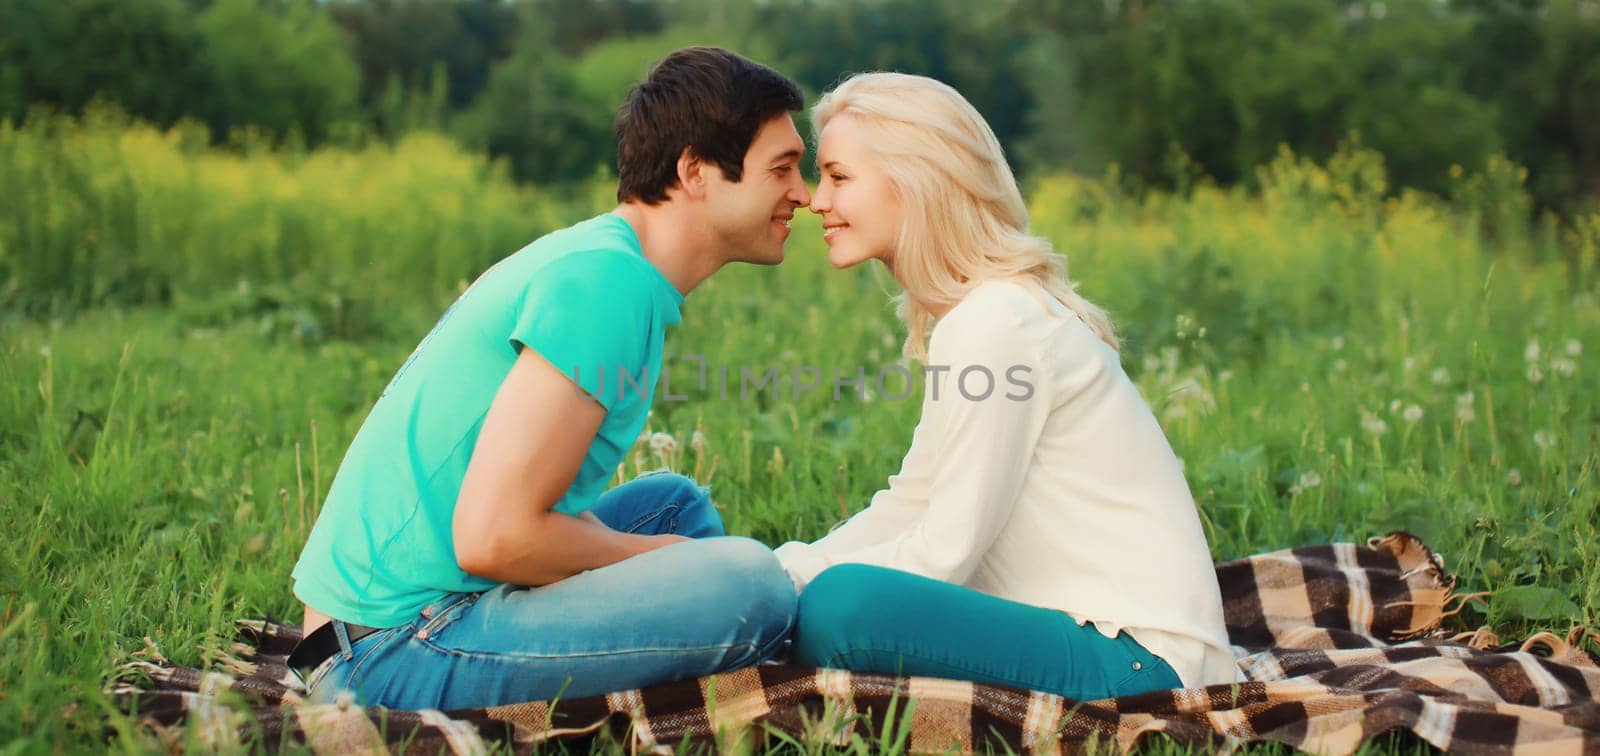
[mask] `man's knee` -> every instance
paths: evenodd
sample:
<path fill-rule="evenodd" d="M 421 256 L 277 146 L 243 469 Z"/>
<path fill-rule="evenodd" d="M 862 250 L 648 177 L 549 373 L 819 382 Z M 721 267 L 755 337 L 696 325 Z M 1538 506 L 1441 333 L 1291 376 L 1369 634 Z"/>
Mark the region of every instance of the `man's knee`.
<path fill-rule="evenodd" d="M 724 583 L 721 590 L 746 597 L 746 602 L 759 614 L 783 615 L 785 625 L 793 617 L 797 598 L 793 583 L 771 549 L 764 544 L 749 538 L 734 536 L 724 536 L 703 540 L 696 545 L 712 550 L 711 556 L 713 579 Z"/>
<path fill-rule="evenodd" d="M 704 617 L 714 623 L 730 623 L 737 627 L 736 633 L 740 643 L 749 643 L 755 654 L 746 663 L 756 663 L 774 654 L 793 630 L 797 596 L 792 582 L 776 557 L 766 545 L 748 538 L 723 536 L 696 540 L 692 543 L 678 544 L 666 548 L 691 550 L 696 553 L 694 575 L 684 577 L 692 589 L 684 598 L 703 607 Z"/>
<path fill-rule="evenodd" d="M 648 492 L 651 498 L 663 501 L 669 501 L 686 505 L 703 501 L 709 502 L 709 487 L 701 485 L 691 478 L 679 473 L 664 469 L 643 473 L 627 484 L 639 488 L 641 492 Z"/>
<path fill-rule="evenodd" d="M 646 473 L 627 483 L 627 496 L 650 502 L 648 509 L 653 512 L 646 518 L 669 517 L 677 523 L 666 532 L 677 532 L 690 537 L 699 538 L 721 535 L 725 532 L 723 522 L 710 497 L 710 487 L 701 485 L 692 478 L 675 472 L 661 470 Z M 628 522 L 621 525 L 631 530 L 638 526 L 638 522 Z"/>

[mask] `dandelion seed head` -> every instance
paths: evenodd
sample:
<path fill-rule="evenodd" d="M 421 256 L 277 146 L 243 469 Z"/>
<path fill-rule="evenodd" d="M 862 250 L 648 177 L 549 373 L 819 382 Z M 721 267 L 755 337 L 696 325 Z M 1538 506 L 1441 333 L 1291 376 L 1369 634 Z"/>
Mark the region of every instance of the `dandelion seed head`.
<path fill-rule="evenodd" d="M 1523 480 L 1520 471 L 1516 468 L 1511 468 L 1506 475 L 1506 483 L 1510 486 L 1519 486 Z"/>
<path fill-rule="evenodd" d="M 1580 341 L 1576 339 L 1569 339 L 1565 345 L 1565 351 L 1568 356 L 1575 357 L 1581 355 L 1582 349 L 1582 345 Z"/>
<path fill-rule="evenodd" d="M 1532 340 L 1527 345 L 1524 352 L 1525 360 L 1529 362 L 1535 362 L 1540 358 L 1541 354 L 1540 346 L 1537 340 Z"/>
<path fill-rule="evenodd" d="M 1573 360 L 1566 358 L 1559 358 L 1551 363 L 1552 370 L 1557 374 L 1563 377 L 1572 377 L 1576 372 L 1576 364 Z"/>
<path fill-rule="evenodd" d="M 1553 433 L 1547 430 L 1541 430 L 1534 433 L 1532 440 L 1535 445 L 1541 450 L 1547 450 L 1556 444 L 1556 438 Z"/>
<path fill-rule="evenodd" d="M 1423 416 L 1423 409 L 1419 406 L 1415 404 L 1411 404 L 1404 409 L 1403 418 L 1408 424 L 1413 424 L 1421 420 Z"/>
<path fill-rule="evenodd" d="M 1330 341 L 1330 348 L 1335 351 L 1338 351 L 1343 349 L 1345 345 L 1345 340 L 1343 336 L 1335 336 Z"/>
<path fill-rule="evenodd" d="M 1476 418 L 1475 410 L 1469 405 L 1458 405 L 1455 410 L 1455 416 L 1459 422 L 1464 424 L 1473 422 Z"/>
<path fill-rule="evenodd" d="M 1432 382 L 1437 385 L 1443 385 L 1450 382 L 1450 375 L 1448 370 L 1442 366 L 1433 370 L 1431 376 Z"/>
<path fill-rule="evenodd" d="M 705 452 L 709 447 L 709 443 L 706 436 L 702 431 L 697 429 L 693 433 L 691 437 L 691 448 L 698 452 Z"/>
<path fill-rule="evenodd" d="M 677 443 L 675 438 L 671 434 L 657 432 L 651 436 L 649 442 L 653 450 L 657 453 L 663 455 L 670 455 L 675 453 L 677 449 Z"/>
<path fill-rule="evenodd" d="M 1381 436 L 1386 433 L 1387 429 L 1386 422 L 1372 413 L 1364 412 L 1361 423 L 1363 430 L 1370 434 L 1377 436 Z"/>
<path fill-rule="evenodd" d="M 1526 375 L 1528 380 L 1532 383 L 1537 384 L 1543 381 L 1544 375 L 1543 371 L 1536 363 L 1528 367 Z"/>
<path fill-rule="evenodd" d="M 1335 373 L 1343 373 L 1347 371 L 1348 367 L 1348 363 L 1343 359 L 1338 359 L 1333 363 L 1332 367 Z"/>

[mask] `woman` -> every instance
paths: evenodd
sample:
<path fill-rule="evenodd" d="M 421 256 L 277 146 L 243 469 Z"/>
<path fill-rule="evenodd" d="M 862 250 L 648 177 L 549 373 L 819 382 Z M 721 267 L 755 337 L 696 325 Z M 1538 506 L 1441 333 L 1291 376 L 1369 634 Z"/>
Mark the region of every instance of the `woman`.
<path fill-rule="evenodd" d="M 890 73 L 855 75 L 825 96 L 813 109 L 821 177 L 810 208 L 822 218 L 831 263 L 839 269 L 879 259 L 901 283 L 900 312 L 908 327 L 906 355 L 925 362 L 928 379 L 919 423 L 900 471 L 863 511 L 815 543 L 789 542 L 776 551 L 802 592 L 794 643 L 797 664 L 970 680 L 1040 690 L 1084 700 L 1237 681 L 1238 675 L 1224 629 L 1219 591 L 1204 535 L 1181 468 L 1154 416 L 1120 366 L 1115 334 L 1105 313 L 1076 293 L 1049 242 L 1029 234 L 1025 205 L 997 140 L 978 112 L 952 88 L 928 78 Z"/>

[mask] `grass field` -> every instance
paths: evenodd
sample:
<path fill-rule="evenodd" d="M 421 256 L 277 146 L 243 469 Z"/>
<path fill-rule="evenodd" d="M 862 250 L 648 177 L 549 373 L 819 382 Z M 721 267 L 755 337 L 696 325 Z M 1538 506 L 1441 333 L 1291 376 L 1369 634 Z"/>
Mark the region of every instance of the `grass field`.
<path fill-rule="evenodd" d="M 197 664 L 227 645 L 236 616 L 299 617 L 286 578 L 345 448 L 383 384 L 462 285 L 495 260 L 545 231 L 607 209 L 607 185 L 547 192 L 513 187 L 497 168 L 437 138 L 308 153 L 210 150 L 181 129 L 163 133 L 104 117 L 0 128 L 0 424 L 0 753 L 97 750 L 109 725 L 118 748 L 150 748 L 155 742 L 114 712 L 100 691 L 114 668 L 151 639 L 174 661 Z M 1320 166 L 1287 154 L 1261 170 L 1254 190 L 1221 190 L 1201 180 L 1176 194 L 1131 195 L 1115 179 L 1039 178 L 1029 188 L 1036 230 L 1060 245 L 1084 293 L 1110 310 L 1125 336 L 1124 360 L 1184 462 L 1217 560 L 1288 546 L 1411 530 L 1442 552 L 1466 589 L 1494 592 L 1455 619 L 1463 629 L 1489 623 L 1503 635 L 1600 621 L 1600 295 L 1600 215 L 1529 228 L 1517 168 L 1499 162 L 1460 170 L 1452 200 L 1387 192 L 1378 155 L 1348 148 Z M 901 337 L 882 272 L 828 268 L 815 221 L 805 216 L 779 269 L 729 268 L 691 295 L 667 347 L 676 401 L 658 400 L 649 427 L 674 443 L 641 444 L 621 475 L 666 465 L 708 479 L 731 531 L 771 543 L 815 536 L 860 507 L 897 467 L 917 418 L 919 391 L 902 400 L 819 391 L 740 396 L 738 370 L 810 366 L 871 375 L 897 360 Z M 728 399 L 698 388 L 691 354 L 730 369 Z"/>

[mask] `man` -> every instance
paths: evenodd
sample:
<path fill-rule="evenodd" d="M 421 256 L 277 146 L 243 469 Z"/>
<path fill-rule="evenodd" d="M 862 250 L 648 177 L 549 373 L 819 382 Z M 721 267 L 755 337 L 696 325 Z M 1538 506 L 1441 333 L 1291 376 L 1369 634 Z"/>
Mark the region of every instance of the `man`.
<path fill-rule="evenodd" d="M 305 638 L 291 659 L 319 701 L 349 689 L 360 703 L 407 709 L 449 709 L 594 694 L 698 676 L 757 663 L 776 652 L 793 622 L 794 587 L 769 549 L 754 540 L 726 537 L 706 490 L 678 474 L 653 474 L 601 492 L 643 427 L 660 371 L 664 331 L 679 321 L 682 298 L 728 262 L 779 263 L 794 211 L 810 201 L 797 166 L 804 148 L 790 115 L 804 105 L 797 85 L 771 69 L 718 48 L 680 49 L 659 61 L 619 108 L 618 116 L 619 208 L 543 237 L 492 267 L 457 300 L 394 376 L 352 442 L 293 574 L 295 595 L 306 604 Z"/>

